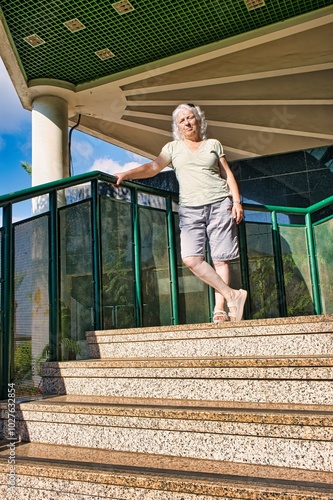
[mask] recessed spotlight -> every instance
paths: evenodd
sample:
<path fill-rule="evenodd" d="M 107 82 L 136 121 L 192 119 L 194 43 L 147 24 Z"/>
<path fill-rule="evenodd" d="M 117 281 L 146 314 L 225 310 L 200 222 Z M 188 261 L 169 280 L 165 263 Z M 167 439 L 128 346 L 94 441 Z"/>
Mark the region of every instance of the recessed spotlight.
<path fill-rule="evenodd" d="M 117 2 L 112 4 L 112 5 L 120 15 L 121 15 L 134 10 L 134 8 L 128 0 L 122 0 Z"/>
<path fill-rule="evenodd" d="M 107 48 L 100 50 L 94 53 L 102 60 L 105 60 L 110 58 L 114 56 L 114 54 Z"/>
<path fill-rule="evenodd" d="M 86 27 L 76 18 L 69 21 L 63 23 L 71 32 L 75 32 L 83 29 Z"/>
<path fill-rule="evenodd" d="M 32 34 L 24 38 L 24 39 L 30 46 L 35 47 L 45 43 L 45 41 L 40 37 L 36 34 Z"/>
<path fill-rule="evenodd" d="M 244 0 L 244 1 L 246 5 L 248 10 L 253 10 L 257 8 L 265 6 L 265 0 Z"/>

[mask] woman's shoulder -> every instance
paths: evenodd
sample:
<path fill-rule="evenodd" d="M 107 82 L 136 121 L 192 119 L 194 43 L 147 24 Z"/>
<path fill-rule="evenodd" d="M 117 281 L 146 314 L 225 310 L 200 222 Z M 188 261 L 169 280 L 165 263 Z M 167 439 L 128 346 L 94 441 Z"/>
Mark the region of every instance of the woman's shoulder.
<path fill-rule="evenodd" d="M 184 142 L 180 140 L 172 140 L 164 145 L 163 150 L 172 151 L 176 149 L 178 147 Z"/>
<path fill-rule="evenodd" d="M 219 142 L 217 139 L 212 138 L 208 138 L 207 140 L 206 138 L 206 143 L 210 146 L 221 146 L 220 140 Z"/>

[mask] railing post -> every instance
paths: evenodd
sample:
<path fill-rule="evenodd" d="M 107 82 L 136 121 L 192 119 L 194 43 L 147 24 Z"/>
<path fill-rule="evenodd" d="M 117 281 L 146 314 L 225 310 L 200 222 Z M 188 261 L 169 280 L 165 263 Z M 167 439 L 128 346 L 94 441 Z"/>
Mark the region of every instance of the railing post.
<path fill-rule="evenodd" d="M 278 299 L 278 305 L 280 317 L 287 317 L 288 315 L 287 309 L 285 287 L 283 269 L 283 265 L 281 247 L 280 237 L 276 211 L 273 210 L 271 214 L 272 222 L 272 237 L 274 257 L 276 278 L 277 285 Z"/>
<path fill-rule="evenodd" d="M 142 300 L 141 279 L 141 265 L 140 242 L 140 234 L 139 219 L 138 202 L 137 189 L 132 187 L 131 192 L 132 215 L 133 233 L 133 240 L 134 274 L 135 293 L 136 317 L 136 326 L 138 327 L 142 326 L 143 320 Z"/>
<path fill-rule="evenodd" d="M 306 231 L 310 269 L 313 297 L 314 307 L 315 313 L 318 315 L 322 314 L 322 304 L 321 299 L 319 278 L 318 265 L 316 257 L 315 241 L 311 217 L 311 213 L 307 213 L 305 217 Z"/>
<path fill-rule="evenodd" d="M 49 323 L 50 329 L 49 334 L 50 356 L 50 361 L 59 361 L 61 358 L 61 352 L 60 337 L 61 333 L 60 328 L 60 267 L 59 250 L 59 225 L 57 199 L 57 190 L 52 190 L 49 194 L 49 207 L 50 211 L 49 224 L 49 278 L 49 298 L 50 310 Z"/>
<path fill-rule="evenodd" d="M 102 275 L 101 252 L 101 233 L 100 208 L 98 192 L 98 179 L 91 180 L 92 205 L 91 214 L 92 235 L 93 239 L 92 245 L 93 273 L 94 299 L 94 329 L 99 330 L 102 328 L 103 319 L 102 318 L 102 280 L 101 275 Z"/>
<path fill-rule="evenodd" d="M 170 273 L 171 308 L 172 314 L 172 324 L 176 325 L 179 324 L 178 292 L 178 280 L 177 265 L 176 244 L 175 231 L 174 218 L 172 208 L 172 197 L 170 196 L 166 198 L 167 222 L 168 246 L 169 265 Z"/>
<path fill-rule="evenodd" d="M 12 204 L 10 203 L 3 207 L 3 227 L 2 250 L 1 268 L 2 284 L 1 295 L 3 315 L 3 333 L 1 355 L 2 370 L 1 399 L 8 399 L 8 383 L 14 382 L 14 316 L 15 312 L 14 281 L 14 249 L 13 238 L 12 215 Z"/>

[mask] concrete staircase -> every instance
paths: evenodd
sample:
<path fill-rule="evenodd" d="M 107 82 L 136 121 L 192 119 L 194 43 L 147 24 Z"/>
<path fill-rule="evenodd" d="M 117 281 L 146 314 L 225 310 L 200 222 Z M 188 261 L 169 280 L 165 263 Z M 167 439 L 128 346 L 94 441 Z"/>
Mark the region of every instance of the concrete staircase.
<path fill-rule="evenodd" d="M 18 403 L 16 418 L 20 441 L 15 448 L 15 496 L 8 488 L 8 441 L 4 441 L 0 453 L 0 498 L 63 499 L 190 500 L 247 499 L 333 500 L 333 315 L 252 321 L 214 325 L 210 324 L 94 332 L 88 332 L 87 339 L 91 359 L 87 360 L 44 364 L 42 374 L 45 397 Z M 5 425 L 7 404 L 3 402 L 0 406 Z"/>

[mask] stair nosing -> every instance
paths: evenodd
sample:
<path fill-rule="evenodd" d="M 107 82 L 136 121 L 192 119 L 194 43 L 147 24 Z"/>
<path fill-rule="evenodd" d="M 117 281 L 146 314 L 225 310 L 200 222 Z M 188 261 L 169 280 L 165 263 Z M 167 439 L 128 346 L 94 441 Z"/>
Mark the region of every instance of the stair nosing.
<path fill-rule="evenodd" d="M 229 356 L 225 357 L 221 356 L 187 357 L 152 357 L 104 358 L 94 358 L 78 360 L 53 362 L 49 361 L 43 363 L 43 367 L 69 368 L 79 366 L 89 365 L 93 368 L 104 365 L 108 368 L 113 367 L 125 367 L 129 366 L 138 367 L 142 366 L 149 367 L 180 367 L 180 365 L 194 367 L 235 367 L 271 367 L 301 367 L 305 366 L 310 367 L 333 367 L 333 356 L 329 354 L 321 355 L 301 355 L 297 356 L 293 355 L 289 356 Z"/>
<path fill-rule="evenodd" d="M 19 411 L 82 414 L 91 415 L 128 416 L 140 418 L 154 418 L 229 422 L 283 425 L 333 427 L 333 404 L 330 408 L 312 409 L 302 409 L 298 408 L 288 409 L 279 404 L 276 408 L 264 408 L 254 407 L 250 408 L 248 404 L 236 407 L 232 402 L 219 407 L 198 405 L 196 401 L 186 405 L 171 406 L 154 404 L 151 400 L 143 400 L 135 403 L 131 399 L 127 403 L 114 397 L 112 402 L 92 402 L 77 401 L 73 398 L 66 397 L 66 402 L 61 396 L 53 398 L 41 398 L 17 404 L 17 419 L 20 420 Z M 7 408 L 3 404 L 1 409 Z"/>
<path fill-rule="evenodd" d="M 58 462 L 54 464 L 54 458 L 30 457 L 20 456 L 18 446 L 17 451 L 18 460 L 16 467 L 16 474 L 32 476 L 37 472 L 39 477 L 73 479 L 73 475 L 77 471 L 86 475 L 88 480 L 94 481 L 98 478 L 99 482 L 123 485 L 129 487 L 143 487 L 146 479 L 150 481 L 150 488 L 159 486 L 165 489 L 173 485 L 181 491 L 193 492 L 194 486 L 198 495 L 203 489 L 207 494 L 210 489 L 213 495 L 227 490 L 249 492 L 263 488 L 273 494 L 283 491 L 296 494 L 293 500 L 307 498 L 303 495 L 316 493 L 321 496 L 331 492 L 331 473 L 319 471 L 309 471 L 305 469 L 283 468 L 279 467 L 228 462 L 221 462 L 212 465 L 210 460 L 196 459 L 125 452 L 105 452 L 100 454 L 104 457 L 104 462 L 91 462 L 91 449 L 57 445 L 41 445 L 47 448 L 48 453 L 64 449 L 66 453 L 72 452 L 76 453 L 75 460 L 57 458 Z M 145 459 L 150 458 L 154 462 L 154 467 L 150 466 L 136 465 L 140 456 Z M 0 457 L 0 470 L 8 471 L 8 457 Z M 89 453 L 89 460 L 83 461 L 78 460 L 78 453 L 83 451 Z M 116 460 L 116 457 L 127 456 L 127 465 Z M 107 463 L 105 457 L 115 457 L 112 463 Z M 215 467 L 220 468 L 219 472 L 212 472 L 207 470 Z M 243 474 L 236 474 L 237 469 L 244 470 Z M 128 466 L 128 457 L 134 461 Z M 168 461 L 172 465 L 165 466 Z M 221 473 L 221 467 L 226 470 Z M 156 465 L 161 462 L 160 468 Z M 303 478 L 312 478 L 307 481 Z"/>
<path fill-rule="evenodd" d="M 218 324 L 210 323 L 183 324 L 177 325 L 170 325 L 128 328 L 112 329 L 97 330 L 99 331 L 91 330 L 86 332 L 87 336 L 94 336 L 99 333 L 104 334 L 107 332 L 114 335 L 121 335 L 141 333 L 161 333 L 170 331 L 195 330 L 205 330 L 209 329 L 214 330 L 224 330 L 247 327 L 288 325 L 302 324 L 333 323 L 333 314 L 326 314 L 324 315 L 300 316 L 296 317 L 276 318 L 272 318 L 244 320 L 237 322 L 226 322 Z"/>

